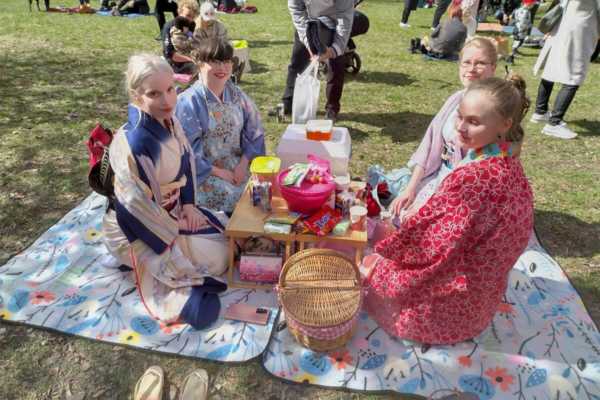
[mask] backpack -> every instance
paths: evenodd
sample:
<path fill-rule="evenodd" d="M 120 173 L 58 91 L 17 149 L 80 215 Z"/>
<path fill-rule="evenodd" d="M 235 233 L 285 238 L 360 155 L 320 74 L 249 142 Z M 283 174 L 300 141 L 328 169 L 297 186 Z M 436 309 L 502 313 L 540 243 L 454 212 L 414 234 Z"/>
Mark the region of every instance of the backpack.
<path fill-rule="evenodd" d="M 90 187 L 97 193 L 110 198 L 114 196 L 114 187 L 113 183 L 114 173 L 110 165 L 109 158 L 109 147 L 113 137 L 113 133 L 110 129 L 104 128 L 99 122 L 90 132 L 89 137 L 86 143 L 88 148 L 89 165 L 88 180 Z"/>

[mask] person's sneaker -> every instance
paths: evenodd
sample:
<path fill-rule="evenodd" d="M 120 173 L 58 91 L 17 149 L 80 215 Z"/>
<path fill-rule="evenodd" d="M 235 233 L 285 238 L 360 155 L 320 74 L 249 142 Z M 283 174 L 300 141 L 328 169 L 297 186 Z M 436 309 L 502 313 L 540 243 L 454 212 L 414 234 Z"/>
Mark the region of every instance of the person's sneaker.
<path fill-rule="evenodd" d="M 549 121 L 550 115 L 549 111 L 543 114 L 537 113 L 534 112 L 530 119 L 531 122 L 534 123 L 546 122 Z"/>
<path fill-rule="evenodd" d="M 402 28 L 410 28 L 410 25 L 406 23 L 400 22 L 399 25 Z"/>
<path fill-rule="evenodd" d="M 562 122 L 558 125 L 554 125 L 546 124 L 542 130 L 542 133 L 551 136 L 558 138 L 565 139 L 572 139 L 578 136 L 577 134 L 568 128 L 566 123 Z"/>

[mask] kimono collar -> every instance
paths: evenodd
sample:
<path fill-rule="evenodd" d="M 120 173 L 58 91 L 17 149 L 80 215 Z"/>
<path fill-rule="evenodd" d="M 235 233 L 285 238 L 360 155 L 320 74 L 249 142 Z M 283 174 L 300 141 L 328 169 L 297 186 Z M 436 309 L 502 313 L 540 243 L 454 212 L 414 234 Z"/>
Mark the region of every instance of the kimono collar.
<path fill-rule="evenodd" d="M 485 146 L 481 148 L 468 150 L 467 154 L 463 160 L 464 163 L 475 161 L 479 161 L 487 159 L 494 157 L 506 158 L 507 157 L 512 157 L 513 152 L 512 148 L 512 144 L 509 142 L 501 142 L 499 143 L 492 143 Z"/>
<path fill-rule="evenodd" d="M 129 104 L 128 109 L 128 127 L 132 129 L 139 127 L 143 128 L 149 131 L 161 141 L 167 139 L 172 136 L 170 131 L 162 125 L 153 117 L 149 114 L 143 111 L 133 104 Z M 169 126 L 173 125 L 172 121 L 168 121 Z"/>
<path fill-rule="evenodd" d="M 196 86 L 196 90 L 198 90 L 205 99 L 208 104 L 208 102 L 219 103 L 229 103 L 232 101 L 231 98 L 230 83 L 226 81 L 223 92 L 222 100 L 217 97 L 199 78 L 194 85 Z"/>

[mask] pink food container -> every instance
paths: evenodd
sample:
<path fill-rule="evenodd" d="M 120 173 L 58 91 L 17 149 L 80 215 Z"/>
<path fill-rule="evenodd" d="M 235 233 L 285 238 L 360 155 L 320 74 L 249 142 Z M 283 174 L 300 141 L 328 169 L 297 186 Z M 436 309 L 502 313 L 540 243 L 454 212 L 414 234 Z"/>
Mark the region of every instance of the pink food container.
<path fill-rule="evenodd" d="M 286 200 L 289 210 L 308 215 L 312 214 L 319 210 L 326 202 L 329 198 L 331 194 L 335 189 L 335 182 L 313 184 L 305 181 L 299 187 L 293 186 L 287 186 L 282 183 L 290 169 L 286 169 L 279 173 L 277 180 L 282 197 Z"/>

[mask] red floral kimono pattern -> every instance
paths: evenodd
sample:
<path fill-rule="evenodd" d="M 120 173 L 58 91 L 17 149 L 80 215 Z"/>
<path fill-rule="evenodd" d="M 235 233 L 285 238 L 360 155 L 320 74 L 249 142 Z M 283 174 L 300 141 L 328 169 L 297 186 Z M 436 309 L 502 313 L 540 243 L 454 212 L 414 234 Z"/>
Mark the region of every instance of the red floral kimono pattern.
<path fill-rule="evenodd" d="M 512 157 L 495 156 L 487 159 L 473 161 L 457 168 L 443 181 L 438 190 L 418 212 L 406 221 L 397 232 L 377 244 L 375 249 L 382 257 L 366 280 L 366 309 L 385 331 L 392 335 L 429 344 L 450 344 L 474 337 L 487 327 L 491 321 L 506 289 L 509 271 L 526 247 L 533 225 L 533 195 L 519 160 Z"/>

